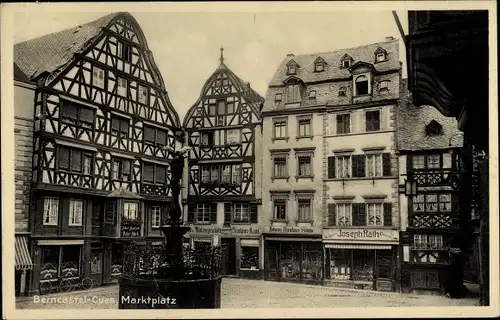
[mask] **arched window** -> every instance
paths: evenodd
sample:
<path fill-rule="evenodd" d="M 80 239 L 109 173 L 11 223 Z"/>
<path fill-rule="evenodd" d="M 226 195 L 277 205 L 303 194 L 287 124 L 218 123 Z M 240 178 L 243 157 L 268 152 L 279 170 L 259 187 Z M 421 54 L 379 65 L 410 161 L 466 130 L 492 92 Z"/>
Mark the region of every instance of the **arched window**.
<path fill-rule="evenodd" d="M 363 75 L 356 77 L 355 83 L 356 91 L 356 95 L 365 95 L 369 94 L 368 77 Z"/>
<path fill-rule="evenodd" d="M 443 128 L 441 124 L 434 120 L 433 120 L 426 126 L 425 131 L 427 136 L 435 136 L 442 135 L 443 133 Z"/>

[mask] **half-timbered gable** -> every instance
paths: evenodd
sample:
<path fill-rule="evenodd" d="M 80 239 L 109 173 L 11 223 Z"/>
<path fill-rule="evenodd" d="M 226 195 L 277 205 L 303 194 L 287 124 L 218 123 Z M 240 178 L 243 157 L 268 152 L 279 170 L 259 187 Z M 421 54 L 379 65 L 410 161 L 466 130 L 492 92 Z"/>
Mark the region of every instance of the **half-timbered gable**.
<path fill-rule="evenodd" d="M 162 146 L 176 147 L 173 131 L 180 126 L 178 115 L 170 103 L 161 75 L 153 60 L 142 31 L 133 17 L 127 13 L 117 13 L 102 18 L 88 24 L 17 44 L 14 52 L 21 62 L 20 66 L 38 82 L 40 89 L 36 93 L 35 114 L 35 182 L 51 184 L 58 184 L 109 191 L 122 186 L 136 193 L 151 192 L 155 195 L 167 196 L 167 188 L 156 188 L 142 187 L 141 170 L 144 158 L 163 162 L 169 156 Z M 57 164 L 58 154 L 62 142 L 79 144 L 73 148 L 84 149 L 88 155 L 75 170 L 66 171 Z M 57 43 L 60 49 L 51 48 L 49 61 L 41 60 L 39 56 L 30 60 L 25 56 L 44 55 L 46 44 Z M 115 166 L 115 159 L 123 159 L 123 168 Z M 162 185 L 169 186 L 167 177 Z M 129 171 L 128 175 L 123 176 L 122 172 Z M 116 152 L 124 154 L 117 157 Z"/>
<path fill-rule="evenodd" d="M 263 99 L 250 86 L 235 75 L 223 62 L 222 63 L 205 83 L 199 99 L 189 110 L 184 120 L 184 126 L 189 144 L 192 148 L 189 155 L 189 196 L 250 196 L 255 198 L 254 178 L 255 174 L 254 169 L 256 153 L 255 146 L 256 134 L 261 134 L 255 130 L 261 123 L 260 109 Z"/>

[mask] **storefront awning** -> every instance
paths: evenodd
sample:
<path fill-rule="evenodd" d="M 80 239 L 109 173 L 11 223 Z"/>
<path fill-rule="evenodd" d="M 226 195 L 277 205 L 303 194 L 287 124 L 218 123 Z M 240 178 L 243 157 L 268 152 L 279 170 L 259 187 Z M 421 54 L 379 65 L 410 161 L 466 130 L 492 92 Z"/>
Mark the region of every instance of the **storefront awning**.
<path fill-rule="evenodd" d="M 29 251 L 26 237 L 20 236 L 16 236 L 15 239 L 15 269 L 18 270 L 27 270 L 32 269 L 33 264 L 32 261 Z"/>
<path fill-rule="evenodd" d="M 325 248 L 334 249 L 355 249 L 376 250 L 390 250 L 392 247 L 389 245 L 381 245 L 361 244 L 325 244 Z"/>

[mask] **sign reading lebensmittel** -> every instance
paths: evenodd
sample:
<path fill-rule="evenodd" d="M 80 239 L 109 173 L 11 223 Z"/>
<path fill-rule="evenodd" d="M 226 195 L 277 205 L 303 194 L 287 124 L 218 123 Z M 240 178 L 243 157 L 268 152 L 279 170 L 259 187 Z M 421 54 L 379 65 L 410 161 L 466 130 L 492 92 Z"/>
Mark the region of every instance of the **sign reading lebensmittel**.
<path fill-rule="evenodd" d="M 348 241 L 378 241 L 385 242 L 383 241 L 391 242 L 399 240 L 399 233 L 397 230 L 385 229 L 377 228 L 379 229 L 365 228 L 331 228 L 327 229 L 323 229 L 322 236 L 323 240 L 342 240 L 343 242 Z"/>

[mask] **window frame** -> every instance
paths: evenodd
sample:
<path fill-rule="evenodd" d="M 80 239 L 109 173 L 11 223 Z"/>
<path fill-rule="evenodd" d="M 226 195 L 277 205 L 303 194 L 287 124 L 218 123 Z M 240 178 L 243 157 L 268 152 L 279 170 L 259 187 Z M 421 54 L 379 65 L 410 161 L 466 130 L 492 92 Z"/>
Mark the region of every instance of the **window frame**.
<path fill-rule="evenodd" d="M 336 202 L 335 205 L 335 226 L 338 227 L 351 227 L 354 225 L 353 220 L 353 203 L 351 202 Z M 348 223 L 344 222 L 341 223 L 340 220 L 341 216 L 345 218 L 347 218 L 346 219 Z M 343 215 L 340 214 L 341 210 L 340 209 L 341 207 L 345 209 L 341 212 L 343 212 Z M 347 215 L 346 213 L 346 209 L 349 208 Z"/>
<path fill-rule="evenodd" d="M 365 110 L 364 113 L 364 118 L 365 132 L 375 132 L 382 131 L 382 110 L 380 109 L 371 109 L 369 110 Z M 368 114 L 372 114 L 373 113 L 378 113 L 378 129 L 374 129 L 374 127 L 373 122 L 370 122 L 370 129 L 369 127 L 369 123 Z M 375 121 L 372 119 L 370 119 L 370 121 Z"/>
<path fill-rule="evenodd" d="M 383 62 L 387 61 L 387 55 L 386 53 L 382 51 L 383 52 L 379 52 L 375 54 L 375 61 L 376 63 Z M 382 57 L 381 61 L 380 59 L 379 61 L 379 57 Z"/>
<path fill-rule="evenodd" d="M 292 82 L 287 84 L 285 88 L 286 98 L 285 104 L 289 104 L 300 103 L 302 100 L 302 85 L 299 83 L 295 81 Z M 289 91 L 292 90 L 291 92 Z"/>
<path fill-rule="evenodd" d="M 94 130 L 96 121 L 96 111 L 94 108 L 88 107 L 84 105 L 70 101 L 62 100 L 60 103 L 60 118 L 61 122 L 72 125 L 78 126 L 82 128 Z M 92 114 L 92 120 L 90 121 L 86 120 L 82 120 L 82 115 L 84 109 Z M 67 111 L 70 107 L 75 109 L 75 116 L 74 118 L 68 115 L 64 115 L 66 109 Z"/>
<path fill-rule="evenodd" d="M 111 163 L 111 168 L 110 172 L 111 176 L 111 180 L 114 181 L 131 182 L 132 180 L 132 171 L 133 163 L 131 159 L 124 158 L 118 157 L 113 157 Z M 130 170 L 128 173 L 124 173 L 129 176 L 129 180 L 123 179 L 124 175 L 123 169 L 125 161 L 128 161 L 130 165 L 129 166 Z M 118 169 L 117 173 L 118 177 L 116 179 L 115 176 L 115 163 L 118 163 Z"/>
<path fill-rule="evenodd" d="M 211 222 L 211 207 L 209 203 L 198 203 L 195 208 L 195 223 L 200 223 L 207 224 Z M 202 220 L 199 219 L 199 215 L 201 211 L 202 215 Z M 201 207 L 204 210 L 200 210 L 200 205 Z M 208 210 L 204 209 L 208 208 Z"/>
<path fill-rule="evenodd" d="M 132 46 L 124 41 L 120 40 L 118 40 L 118 56 L 119 58 L 124 60 L 124 62 L 131 63 L 132 61 Z"/>
<path fill-rule="evenodd" d="M 411 201 L 411 215 L 431 215 L 448 214 L 452 214 L 453 198 L 453 193 L 449 192 L 424 192 L 426 193 L 421 193 L 415 196 L 412 196 Z M 428 203 L 435 203 L 437 210 L 435 211 L 428 211 Z M 433 196 L 434 194 L 436 197 L 436 202 L 427 202 L 427 196 Z M 415 210 L 415 204 L 422 204 L 424 210 L 420 211 Z M 444 203 L 449 204 L 449 210 L 446 211 L 442 210 L 441 205 Z M 449 196 L 449 201 L 441 201 L 442 196 Z M 422 202 L 418 201 L 414 201 L 419 197 L 422 197 Z"/>
<path fill-rule="evenodd" d="M 336 134 L 339 135 L 344 134 L 348 134 L 352 133 L 351 130 L 352 120 L 351 113 L 349 112 L 345 113 L 339 113 L 335 115 L 336 125 Z M 340 129 L 339 122 L 339 118 L 347 116 L 348 118 L 348 128 L 347 132 L 339 132 L 339 127 Z M 343 125 L 342 128 L 345 129 L 345 125 Z M 344 131 L 343 129 L 342 131 Z"/>
<path fill-rule="evenodd" d="M 115 137 L 120 137 L 121 139 L 125 139 L 130 137 L 130 126 L 131 128 L 130 120 L 129 118 L 113 114 L 111 116 L 111 135 Z M 113 126 L 113 121 L 118 121 L 118 129 L 114 129 Z M 123 130 L 126 129 L 128 130 Z"/>
<path fill-rule="evenodd" d="M 340 87 L 339 89 L 338 96 L 341 97 L 346 97 L 347 95 L 347 88 L 345 87 Z"/>
<path fill-rule="evenodd" d="M 379 227 L 383 228 L 384 226 L 384 203 L 382 202 L 367 202 L 369 203 L 365 203 L 366 209 L 365 207 L 366 221 L 366 226 L 371 227 Z M 370 208 L 373 207 L 373 211 L 374 223 L 370 223 Z M 377 212 L 377 208 L 381 209 L 379 210 L 381 211 Z M 380 223 L 377 223 L 377 219 L 378 217 L 378 222 Z"/>
<path fill-rule="evenodd" d="M 370 79 L 369 75 L 365 74 L 358 74 L 360 75 L 356 75 L 354 80 L 355 96 L 367 96 L 371 94 L 370 85 Z M 366 93 L 360 93 L 360 91 L 358 85 L 361 85 L 361 83 L 365 83 L 366 81 Z M 364 78 L 362 82 L 358 80 L 362 78 Z"/>
<path fill-rule="evenodd" d="M 215 136 L 214 131 L 202 131 L 200 134 L 200 146 L 203 147 L 211 147 L 215 145 Z M 204 139 L 205 135 L 207 137 L 207 141 L 205 143 Z M 211 139 L 211 144 L 210 142 Z"/>
<path fill-rule="evenodd" d="M 83 221 L 84 201 L 81 199 L 69 199 L 69 203 L 68 222 L 68 226 L 73 227 L 80 227 L 83 225 Z M 76 203 L 80 203 L 79 212 L 76 211 L 75 207 Z M 78 216 L 79 218 L 79 223 L 78 220 Z"/>
<path fill-rule="evenodd" d="M 297 162 L 297 168 L 296 177 L 299 178 L 310 178 L 314 177 L 313 160 L 313 154 L 309 152 L 305 152 L 307 153 L 298 153 L 296 154 Z M 309 174 L 301 174 L 301 159 L 308 159 L 309 169 Z"/>
<path fill-rule="evenodd" d="M 121 77 L 117 77 L 117 90 L 116 94 L 119 96 L 126 98 L 128 97 L 128 85 L 129 87 L 128 80 L 125 78 Z M 121 91 L 120 88 L 123 88 L 124 91 Z M 121 86 L 124 84 L 125 84 L 125 86 Z"/>
<path fill-rule="evenodd" d="M 62 145 L 57 145 L 56 151 L 57 165 L 57 170 L 74 174 L 92 175 L 94 154 L 91 152 L 81 149 L 69 147 Z M 68 150 L 68 167 L 66 168 L 60 165 L 63 163 L 61 157 L 61 150 Z M 80 159 L 79 164 L 80 168 L 79 170 L 74 168 L 75 163 L 74 162 L 75 154 L 80 153 Z M 90 168 L 89 166 L 90 174 L 85 173 L 85 159 L 90 158 Z"/>
<path fill-rule="evenodd" d="M 273 219 L 276 220 L 282 221 L 287 220 L 288 215 L 287 212 L 287 199 L 283 199 L 279 198 L 281 199 L 274 199 L 272 200 L 273 210 Z M 283 218 L 279 217 L 278 214 L 278 209 L 281 209 L 279 208 L 283 209 Z"/>
<path fill-rule="evenodd" d="M 309 222 L 313 221 L 313 199 L 310 197 L 298 197 L 297 202 L 297 222 Z M 308 212 L 306 217 L 301 216 L 301 207 L 305 205 L 308 207 Z"/>
<path fill-rule="evenodd" d="M 142 104 L 144 105 L 148 105 L 149 95 L 149 88 L 146 86 L 139 84 L 138 83 L 137 94 L 137 101 Z M 145 97 L 144 98 L 144 101 L 141 100 L 141 96 Z M 143 91 L 144 95 L 141 95 L 141 91 Z"/>
<path fill-rule="evenodd" d="M 143 183 L 147 184 L 162 185 L 166 185 L 168 181 L 168 166 L 166 165 L 161 165 L 154 163 L 146 161 L 143 161 L 142 166 L 142 177 Z M 146 166 L 151 166 L 153 171 L 153 179 L 151 180 L 145 178 Z M 165 170 L 165 174 L 164 181 L 158 181 L 158 170 L 159 168 L 163 168 Z"/>
<path fill-rule="evenodd" d="M 105 89 L 106 79 L 106 74 L 105 70 L 94 65 L 92 67 L 92 85 L 96 87 L 101 89 Z M 102 70 L 102 78 L 100 76 Z M 102 83 L 101 84 L 101 79 L 102 79 Z"/>
<path fill-rule="evenodd" d="M 59 198 L 55 197 L 44 197 L 43 200 L 43 207 L 42 224 L 45 226 L 57 226 L 59 221 L 58 222 L 59 216 L 59 207 L 60 205 Z M 48 212 L 46 209 L 46 200 L 48 204 Z M 50 211 L 55 208 L 54 212 Z M 47 217 L 49 221 L 47 223 Z"/>
<path fill-rule="evenodd" d="M 349 59 L 343 59 L 342 61 L 341 59 L 341 64 L 342 68 L 349 68 L 351 66 L 351 62 L 353 62 Z M 346 64 L 347 61 L 347 66 Z"/>
<path fill-rule="evenodd" d="M 383 153 L 366 153 L 365 156 L 365 177 L 370 178 L 375 178 L 384 177 L 383 172 Z M 373 162 L 371 164 L 369 158 L 373 158 Z M 378 167 L 377 165 L 377 159 L 379 159 Z M 371 169 L 373 174 L 371 176 L 370 173 Z M 377 176 L 377 169 L 379 170 L 378 173 L 379 173 Z"/>
<path fill-rule="evenodd" d="M 443 169 L 444 166 L 443 155 L 442 153 L 428 153 L 424 154 L 415 154 L 411 155 L 411 169 L 424 170 L 436 170 Z M 430 168 L 429 165 L 429 157 L 432 157 L 430 156 L 434 156 L 439 158 L 439 167 L 434 167 Z M 423 157 L 423 167 L 415 167 L 415 161 L 414 161 L 416 157 Z"/>
<path fill-rule="evenodd" d="M 315 64 L 315 72 L 321 72 L 325 71 L 325 62 L 323 61 L 316 61 Z"/>
<path fill-rule="evenodd" d="M 297 138 L 308 138 L 313 137 L 313 121 L 312 117 L 308 116 L 306 117 L 297 117 Z M 307 122 L 306 124 L 302 123 L 300 122 Z M 300 132 L 303 130 L 304 128 L 304 132 Z"/>
<path fill-rule="evenodd" d="M 286 140 L 289 138 L 288 129 L 288 119 L 286 118 L 274 118 L 273 121 L 273 140 Z M 277 135 L 278 128 L 280 128 L 279 133 L 280 131 L 280 136 Z"/>
<path fill-rule="evenodd" d="M 335 177 L 338 179 L 346 179 L 351 178 L 353 177 L 352 168 L 352 155 L 350 154 L 341 154 L 339 155 L 334 155 L 335 157 Z M 343 167 L 342 173 L 344 173 L 345 169 L 346 169 L 345 166 L 347 166 L 347 175 L 343 174 L 340 174 L 339 168 L 339 164 L 341 159 L 342 159 Z M 347 158 L 347 164 L 343 163 L 345 158 Z"/>
<path fill-rule="evenodd" d="M 273 162 L 273 174 L 272 178 L 275 179 L 285 179 L 289 178 L 288 161 L 288 156 L 283 154 L 275 155 L 274 154 L 272 158 Z M 277 172 L 276 167 L 280 164 L 276 162 L 281 162 L 281 164 L 284 168 L 282 169 L 283 173 L 282 175 L 278 174 L 281 172 Z"/>
<path fill-rule="evenodd" d="M 134 201 L 125 201 L 123 202 L 122 213 L 122 219 L 129 221 L 140 221 L 139 204 L 138 202 Z M 135 211 L 131 211 L 130 208 L 132 208 L 132 207 L 136 209 Z M 131 212 L 132 212 L 136 215 L 135 216 L 131 216 Z"/>
<path fill-rule="evenodd" d="M 159 205 L 154 205 L 150 206 L 150 207 L 151 227 L 155 229 L 160 228 L 161 224 L 162 211 L 163 211 L 161 206 Z"/>
<path fill-rule="evenodd" d="M 232 222 L 237 223 L 250 223 L 251 219 L 250 209 L 250 204 L 248 203 L 233 203 L 232 206 Z M 237 209 L 238 205 L 240 208 L 240 217 L 238 217 L 242 219 L 237 219 Z M 245 206 L 247 210 L 246 213 L 247 216 L 244 216 L 244 210 L 242 210 Z"/>
<path fill-rule="evenodd" d="M 241 129 L 237 128 L 235 129 L 228 129 L 224 131 L 226 131 L 225 134 L 226 145 L 240 145 L 242 142 L 242 136 Z M 229 142 L 229 134 L 232 130 L 232 132 L 237 132 L 237 134 L 236 136 L 238 137 L 235 142 Z"/>
<path fill-rule="evenodd" d="M 145 124 L 143 128 L 144 131 L 143 136 L 143 143 L 149 145 L 157 146 L 162 147 L 168 145 L 168 132 L 169 131 L 158 128 L 157 127 Z M 150 129 L 154 130 L 154 140 L 152 141 L 147 140 L 145 132 L 146 132 L 146 129 Z M 165 137 L 165 139 L 164 143 L 159 142 L 158 136 L 160 132 L 164 133 Z"/>

